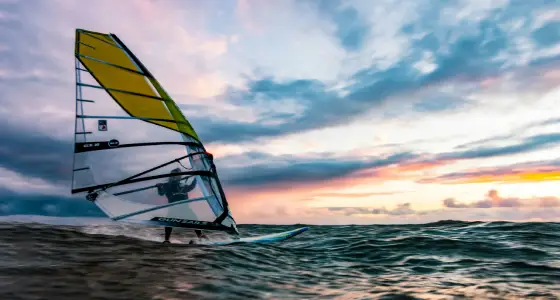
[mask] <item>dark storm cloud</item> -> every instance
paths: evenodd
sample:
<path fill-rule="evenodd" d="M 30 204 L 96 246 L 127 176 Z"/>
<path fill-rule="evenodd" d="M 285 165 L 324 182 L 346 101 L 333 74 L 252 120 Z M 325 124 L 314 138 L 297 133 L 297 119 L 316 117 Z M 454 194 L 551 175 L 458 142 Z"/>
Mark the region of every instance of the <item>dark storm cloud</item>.
<path fill-rule="evenodd" d="M 70 140 L 65 141 L 56 139 L 44 134 L 36 132 L 24 131 L 12 124 L 0 122 L 0 142 L 0 167 L 2 167 L 30 177 L 34 177 L 55 183 L 67 182 L 71 176 L 73 145 Z"/>
<path fill-rule="evenodd" d="M 268 156 L 261 157 L 261 162 L 254 164 L 249 164 L 242 167 L 231 167 L 227 169 L 220 175 L 227 184 L 242 186 L 251 186 L 286 183 L 307 183 L 333 179 L 347 176 L 357 171 L 371 168 L 382 167 L 401 163 L 415 158 L 416 156 L 410 153 L 399 153 L 386 157 L 372 157 L 362 160 L 354 159 L 328 158 L 306 158 L 291 156 L 284 156 L 280 157 Z M 240 160 L 233 157 L 227 157 L 222 160 L 223 162 Z"/>
<path fill-rule="evenodd" d="M 44 195 L 40 194 L 23 194 L 0 188 L 0 216 L 25 214 L 26 215 L 40 215 L 66 217 L 72 216 L 81 217 L 103 217 L 105 216 L 98 207 L 82 198 Z"/>

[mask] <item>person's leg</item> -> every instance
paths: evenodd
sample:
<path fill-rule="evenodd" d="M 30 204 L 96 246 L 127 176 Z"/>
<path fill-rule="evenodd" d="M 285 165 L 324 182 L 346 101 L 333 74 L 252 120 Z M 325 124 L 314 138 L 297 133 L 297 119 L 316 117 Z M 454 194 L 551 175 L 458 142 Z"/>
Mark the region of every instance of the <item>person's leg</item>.
<path fill-rule="evenodd" d="M 168 242 L 169 242 L 169 239 L 172 231 L 172 227 L 165 227 L 165 241 Z"/>
<path fill-rule="evenodd" d="M 196 229 L 195 232 L 198 238 L 201 239 L 208 239 L 208 237 L 202 233 L 202 230 Z"/>

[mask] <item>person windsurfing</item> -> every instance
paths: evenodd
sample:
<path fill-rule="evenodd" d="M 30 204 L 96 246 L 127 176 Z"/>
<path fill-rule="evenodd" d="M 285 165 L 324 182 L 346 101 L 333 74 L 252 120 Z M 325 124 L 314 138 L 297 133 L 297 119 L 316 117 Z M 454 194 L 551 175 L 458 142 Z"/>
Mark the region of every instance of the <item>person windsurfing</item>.
<path fill-rule="evenodd" d="M 161 197 L 165 195 L 169 203 L 171 203 L 188 199 L 188 192 L 192 191 L 196 186 L 196 177 L 189 185 L 183 185 L 180 183 L 181 179 L 180 175 L 172 175 L 166 183 L 160 183 L 156 185 L 158 193 Z M 169 239 L 172 232 L 172 227 L 165 226 L 165 238 L 164 243 L 170 243 Z M 201 230 L 196 229 L 195 232 L 198 238 L 207 238 L 202 232 Z M 181 172 L 181 168 L 175 168 L 169 174 L 176 174 Z"/>

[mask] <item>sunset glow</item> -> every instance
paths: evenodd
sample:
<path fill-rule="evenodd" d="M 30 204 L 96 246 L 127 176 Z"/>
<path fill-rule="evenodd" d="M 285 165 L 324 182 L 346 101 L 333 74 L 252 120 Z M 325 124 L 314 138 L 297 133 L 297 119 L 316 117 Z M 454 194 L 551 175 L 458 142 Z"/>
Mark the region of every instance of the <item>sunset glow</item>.
<path fill-rule="evenodd" d="M 560 25 L 557 6 L 518 1 L 426 3 L 417 1 L 152 1 L 118 0 L 74 1 L 52 0 L 44 1 L 0 1 L 0 130 L 0 213 L 42 213 L 41 197 L 55 197 L 62 208 L 76 200 L 70 193 L 74 106 L 74 29 L 80 28 L 117 34 L 142 61 L 176 101 L 212 154 L 237 223 L 299 223 L 348 224 L 429 222 L 443 219 L 523 221 L 527 220 L 560 221 L 560 155 Z M 19 200 L 35 194 L 37 201 Z M 528 3 L 535 7 L 527 14 Z M 72 215 L 61 208 L 61 215 Z"/>

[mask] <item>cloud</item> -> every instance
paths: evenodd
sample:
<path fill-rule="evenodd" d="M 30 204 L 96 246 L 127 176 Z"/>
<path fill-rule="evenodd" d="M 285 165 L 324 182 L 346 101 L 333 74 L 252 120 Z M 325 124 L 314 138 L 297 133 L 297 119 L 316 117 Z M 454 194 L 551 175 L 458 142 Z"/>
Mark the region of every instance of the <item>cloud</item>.
<path fill-rule="evenodd" d="M 19 193 L 0 188 L 0 216 L 25 214 L 26 215 L 38 215 L 64 217 L 105 217 L 101 210 L 92 203 L 82 198 L 78 198 L 62 196 L 48 195 L 37 193 Z"/>
<path fill-rule="evenodd" d="M 220 158 L 226 166 L 225 172 L 220 172 L 220 176 L 227 184 L 241 186 L 270 185 L 274 184 L 278 185 L 287 184 L 309 183 L 328 180 L 348 176 L 358 171 L 362 170 L 379 168 L 397 164 L 416 157 L 409 153 L 399 153 L 383 157 L 371 157 L 364 159 L 343 158 L 325 155 L 324 157 L 311 158 L 292 156 L 293 155 L 274 156 L 261 153 L 245 153 L 247 154 Z M 234 162 L 240 167 L 237 167 L 227 162 Z"/>
<path fill-rule="evenodd" d="M 525 138 L 519 145 L 497 147 L 479 146 L 466 150 L 433 155 L 433 157 L 407 152 L 400 152 L 379 156 L 363 156 L 359 158 L 329 154 L 324 154 L 317 156 L 300 156 L 288 155 L 278 156 L 262 153 L 253 152 L 217 158 L 220 177 L 225 184 L 231 187 L 257 187 L 313 184 L 343 178 L 393 179 L 402 178 L 408 173 L 433 168 L 460 159 L 482 158 L 533 150 L 551 143 L 557 143 L 559 136 L 555 134 L 547 134 Z M 60 140 L 41 133 L 23 131 L 8 122 L 1 125 L 7 130 L 0 132 L 0 137 L 5 143 L 0 146 L 0 151 L 5 159 L 0 159 L 0 166 L 26 176 L 41 178 L 56 184 L 68 184 L 71 177 L 72 143 L 68 140 Z M 422 179 L 417 182 L 424 183 L 455 181 L 468 177 L 476 178 L 476 173 L 463 172 L 443 175 L 439 177 Z M 129 173 L 119 169 L 118 165 L 113 164 L 114 174 Z M 489 176 L 489 172 L 494 174 L 498 171 L 487 171 L 479 175 Z M 265 84 L 258 89 L 267 89 Z"/>
<path fill-rule="evenodd" d="M 253 206 L 245 205 L 243 210 L 236 213 L 237 218 L 244 221 L 250 219 L 252 224 L 291 224 L 295 223 L 340 225 L 351 224 L 414 224 L 435 222 L 445 220 L 480 221 L 487 222 L 496 221 L 543 222 L 560 222 L 560 203 L 556 197 L 543 197 L 532 204 L 525 203 L 526 199 L 518 199 L 523 205 L 518 205 L 517 198 L 502 198 L 494 192 L 489 192 L 486 199 L 477 203 L 461 203 L 451 199 L 443 200 L 447 205 L 440 209 L 422 210 L 415 210 L 410 203 L 401 203 L 390 209 L 383 207 L 379 208 L 365 207 L 296 207 L 288 204 L 274 205 L 269 201 Z M 488 207 L 487 202 L 493 202 L 495 206 Z"/>
<path fill-rule="evenodd" d="M 555 21 L 548 23 L 537 29 L 531 34 L 533 38 L 540 46 L 547 47 L 558 45 L 560 41 L 560 21 Z"/>
<path fill-rule="evenodd" d="M 366 22 L 357 9 L 348 5 L 343 5 L 341 1 L 337 0 L 322 0 L 318 1 L 312 1 L 310 5 L 316 5 L 320 14 L 332 22 L 335 26 L 334 34 L 343 48 L 348 51 L 355 51 L 360 49 L 364 44 L 367 37 L 370 32 L 370 25 Z"/>
<path fill-rule="evenodd" d="M 556 222 L 560 221 L 560 216 L 557 210 L 542 208 L 529 209 L 523 208 L 501 208 L 487 209 L 483 210 L 474 208 L 460 209 L 447 209 L 435 210 L 424 213 L 401 215 L 374 215 L 370 213 L 347 215 L 343 210 L 337 211 L 333 211 L 323 208 L 312 208 L 293 210 L 289 210 L 287 215 L 280 217 L 276 217 L 275 210 L 265 207 L 261 209 L 238 213 L 236 218 L 243 223 L 258 224 L 301 224 L 334 225 L 341 225 L 358 224 L 362 225 L 381 224 L 423 224 L 445 220 L 451 220 L 493 222 L 494 221 L 502 222 L 505 220 L 515 222 Z"/>
<path fill-rule="evenodd" d="M 370 208 L 360 207 L 329 207 L 328 210 L 333 212 L 342 213 L 347 216 L 356 215 L 371 214 L 372 210 Z"/>
<path fill-rule="evenodd" d="M 443 200 L 443 204 L 445 207 L 454 208 L 466 208 L 470 206 L 466 204 L 459 203 L 453 198 L 448 198 Z"/>
<path fill-rule="evenodd" d="M 373 209 L 372 212 L 374 214 L 397 215 L 395 216 L 405 215 L 416 214 L 417 212 L 411 208 L 411 207 L 410 203 L 403 203 L 405 204 L 400 204 L 395 208 L 391 210 L 385 209 L 387 208 L 383 207 L 379 209 Z"/>
<path fill-rule="evenodd" d="M 560 134 L 552 133 L 543 133 L 521 138 L 521 140 L 512 144 L 505 136 L 498 136 L 469 143 L 458 146 L 456 151 L 453 151 L 430 155 L 422 161 L 429 166 L 440 166 L 464 160 L 481 159 L 519 155 L 545 149 L 549 149 L 560 144 Z M 553 161 L 529 162 L 498 167 L 474 169 L 465 171 L 449 173 L 433 177 L 418 179 L 417 183 L 440 183 L 455 184 L 460 183 L 501 182 L 525 182 L 534 181 L 557 180 L 560 178 L 559 161 Z M 507 143 L 511 145 L 492 145 L 496 143 Z M 545 125 L 551 123 L 551 120 L 541 122 Z M 516 136 L 510 135 L 509 137 L 513 139 Z"/>
<path fill-rule="evenodd" d="M 392 210 L 385 207 L 376 208 L 366 207 L 338 207 L 316 208 L 315 215 L 336 218 L 337 215 L 352 216 L 359 218 L 364 218 L 362 221 L 368 220 L 373 215 L 384 218 L 384 222 L 395 223 L 402 223 L 402 218 L 406 217 L 407 222 L 417 223 L 451 219 L 472 220 L 535 220 L 559 219 L 555 209 L 560 208 L 560 198 L 554 197 L 537 197 L 529 198 L 505 197 L 500 196 L 496 190 L 490 190 L 484 199 L 467 203 L 460 202 L 452 198 L 444 199 L 442 202 L 444 209 L 422 210 L 417 210 L 413 209 L 410 203 L 405 203 L 397 204 Z M 485 207 L 484 211 L 476 210 Z M 357 218 L 355 222 L 361 223 Z"/>
<path fill-rule="evenodd" d="M 349 176 L 354 177 L 372 178 L 379 177 L 387 179 L 405 178 L 407 174 L 443 166 L 461 160 L 495 157 L 529 152 L 560 142 L 560 135 L 554 134 L 541 134 L 526 138 L 518 144 L 509 146 L 479 146 L 464 150 L 431 155 L 405 152 L 391 154 L 384 157 L 362 156 L 362 159 L 334 156 L 327 154 L 321 157 L 301 157 L 290 155 L 275 156 L 263 153 L 254 152 L 224 157 L 219 159 L 220 163 L 225 169 L 221 176 L 229 185 L 247 186 L 283 184 L 287 183 L 298 184 L 306 184 Z M 500 171 L 505 181 L 508 171 L 513 181 L 516 175 L 520 179 L 533 177 L 535 181 L 540 178 L 531 174 L 539 173 L 543 175 L 540 179 L 546 179 L 548 174 L 550 180 L 558 177 L 558 168 L 545 165 L 525 164 L 514 166 L 507 166 L 502 169 L 483 170 L 476 172 L 457 172 L 436 177 L 419 179 L 418 183 L 434 183 L 455 182 L 470 178 L 476 180 L 477 174 L 482 178 L 500 180 Z M 249 173 L 245 168 L 251 168 Z M 527 176 L 523 177 L 523 171 Z"/>
<path fill-rule="evenodd" d="M 139 4 L 126 0 L 115 2 L 102 0 L 91 3 L 80 3 L 52 0 L 54 1 L 32 3 L 20 1 L 0 6 L 0 12 L 13 16 L 9 21 L 0 21 L 0 48 L 7 44 L 8 51 L 0 51 L 0 101 L 3 105 L 0 109 L 0 116 L 19 123 L 22 127 L 34 127 L 30 119 L 40 118 L 45 131 L 52 130 L 50 135 L 71 135 L 74 104 L 68 100 L 74 90 L 73 54 L 75 28 L 83 28 L 103 32 L 115 32 L 140 58 L 173 95 L 182 94 L 192 99 L 221 93 L 225 82 L 218 70 L 223 69 L 223 64 L 216 65 L 228 49 L 228 37 L 194 30 L 196 23 L 200 24 L 203 6 L 189 7 L 177 2 L 162 2 L 146 1 Z M 166 65 L 163 72 L 157 69 L 162 65 Z M 169 68 L 179 63 L 181 68 Z M 86 16 L 78 12 L 88 11 Z"/>
<path fill-rule="evenodd" d="M 218 118 L 214 115 L 202 117 L 190 117 L 189 119 L 197 129 L 202 139 L 207 142 L 241 142 L 263 137 L 273 137 L 308 130 L 325 126 L 337 125 L 343 121 L 331 112 L 319 116 L 323 111 L 314 107 L 321 106 L 333 105 L 342 100 L 334 91 L 329 91 L 327 86 L 322 81 L 305 79 L 299 80 L 276 81 L 272 78 L 263 78 L 252 81 L 248 81 L 246 90 L 230 89 L 224 97 L 228 101 L 239 108 L 247 106 L 254 107 L 258 110 L 258 115 L 256 120 L 243 121 L 243 122 Z M 278 108 L 275 104 L 289 99 L 297 99 L 297 105 L 303 106 L 303 111 L 295 110 L 288 111 L 278 114 Z"/>
<path fill-rule="evenodd" d="M 47 178 L 45 179 L 34 177 L 29 177 L 11 170 L 0 167 L 0 189 L 4 188 L 16 192 L 23 194 L 61 195 L 67 195 L 69 188 L 69 182 L 61 182 L 55 183 Z"/>
<path fill-rule="evenodd" d="M 414 110 L 418 112 L 427 113 L 433 113 L 450 111 L 466 106 L 469 102 L 464 98 L 460 95 L 455 95 L 451 93 L 440 93 L 432 91 L 429 95 L 423 96 L 415 103 L 413 103 Z"/>
<path fill-rule="evenodd" d="M 495 135 L 490 137 L 474 141 L 456 146 L 455 149 L 473 148 L 477 146 L 485 145 L 494 143 L 498 143 L 521 137 L 528 132 L 535 129 L 542 128 L 548 126 L 560 124 L 560 118 L 550 118 L 545 120 L 541 120 L 517 126 L 510 130 L 510 133 L 506 134 Z"/>
<path fill-rule="evenodd" d="M 71 174 L 73 150 L 73 146 L 71 142 L 66 140 L 60 140 L 38 132 L 33 132 L 19 128 L 12 124 L 0 122 L 1 127 L 0 134 L 0 167 L 2 167 L 27 176 L 43 179 L 55 183 L 61 183 L 68 182 Z"/>
<path fill-rule="evenodd" d="M 499 182 L 508 183 L 539 182 L 560 180 L 560 160 L 530 162 L 494 167 L 474 169 L 460 172 L 447 173 L 436 177 L 422 179 L 418 182 L 425 183 L 456 184 L 467 183 Z"/>
<path fill-rule="evenodd" d="M 443 199 L 443 206 L 447 208 L 504 208 L 537 207 L 545 208 L 560 207 L 560 198 L 554 197 L 537 197 L 525 199 L 513 197 L 509 198 L 501 197 L 496 190 L 490 190 L 487 194 L 485 199 L 466 203 L 459 202 L 452 198 Z"/>
<path fill-rule="evenodd" d="M 375 192 L 355 193 L 335 192 L 314 194 L 314 197 L 336 198 L 365 198 L 373 196 L 379 196 L 392 195 L 401 193 L 405 193 L 401 191 L 398 192 L 396 191 L 394 192 Z"/>
<path fill-rule="evenodd" d="M 255 120 L 244 122 L 205 116 L 193 118 L 203 140 L 210 142 L 237 142 L 284 135 L 344 124 L 388 103 L 395 106 L 397 102 L 414 104 L 406 111 L 404 106 L 387 116 L 401 116 L 411 111 L 427 113 L 444 112 L 463 107 L 469 103 L 468 95 L 479 91 L 487 79 L 510 74 L 522 74 L 529 68 L 547 68 L 551 64 L 560 62 L 560 53 L 537 56 L 525 55 L 527 61 L 521 65 L 515 63 L 521 50 L 515 42 L 516 34 L 525 34 L 530 28 L 519 28 L 519 32 L 504 29 L 503 25 L 489 20 L 503 17 L 501 9 L 497 9 L 471 29 L 464 32 L 457 29 L 453 35 L 443 34 L 435 36 L 425 31 L 421 24 L 411 23 L 403 29 L 403 35 L 411 39 L 414 46 L 408 54 L 395 63 L 385 68 L 372 64 L 339 81 L 329 83 L 313 79 L 279 79 L 271 75 L 248 79 L 243 89 L 230 88 L 222 98 L 240 109 L 249 107 L 260 112 Z M 274 117 L 274 122 L 268 123 L 271 109 L 266 109 L 271 103 L 293 99 L 303 108 Z M 430 53 L 432 68 L 429 72 L 418 69 L 417 64 L 425 59 L 425 53 Z M 539 81 L 540 78 L 519 77 L 517 81 Z M 509 22 L 522 16 L 513 15 L 502 21 Z M 450 87 L 455 87 L 461 91 L 445 91 Z M 504 153 L 517 149 L 503 148 Z M 416 93 L 418 98 L 409 96 Z"/>
<path fill-rule="evenodd" d="M 175 98 L 189 103 L 182 106 L 205 142 L 226 142 L 244 152 L 246 142 L 258 143 L 259 151 L 277 154 L 275 147 L 261 140 L 283 136 L 291 149 L 302 149 L 289 136 L 325 128 L 344 125 L 359 119 L 380 126 L 372 133 L 362 130 L 360 139 L 376 141 L 380 133 L 401 137 L 380 123 L 391 118 L 416 125 L 423 116 L 442 117 L 485 104 L 472 95 L 500 91 L 509 85 L 531 92 L 558 84 L 557 67 L 559 63 L 557 16 L 544 18 L 554 8 L 544 2 L 528 4 L 516 1 L 511 3 L 437 2 L 430 5 L 397 3 L 406 13 L 394 13 L 394 3 L 385 2 L 371 6 L 367 1 L 348 4 L 340 1 L 304 2 L 315 14 L 303 15 L 301 3 L 283 2 L 269 6 L 256 1 L 240 1 L 229 5 L 231 12 L 237 3 L 243 25 L 225 10 L 211 3 L 189 8 L 180 2 L 147 2 L 131 6 L 132 1 L 96 1 L 86 5 L 54 0 L 46 4 L 21 1 L 0 5 L 0 91 L 0 127 L 0 186 L 23 195 L 43 193 L 56 196 L 69 189 L 74 115 L 73 99 L 74 77 L 72 66 L 73 36 L 75 27 L 117 33 Z M 558 145 L 559 136 L 553 133 L 542 133 L 527 137 L 516 134 L 514 141 L 490 140 L 445 152 L 429 154 L 415 143 L 408 141 L 381 150 L 358 149 L 350 155 L 300 153 L 286 156 L 252 152 L 218 158 L 219 177 L 234 190 L 243 191 L 237 199 L 247 198 L 247 190 L 281 188 L 284 199 L 296 187 L 307 188 L 326 198 L 359 199 L 385 193 L 332 193 L 333 188 L 393 179 L 424 176 L 435 167 L 445 167 L 461 160 L 507 156 L 545 149 Z M 453 173 L 456 178 L 485 176 L 491 180 L 513 180 L 505 170 L 475 170 L 465 172 L 487 171 L 485 175 Z M 145 166 L 117 159 L 122 165 L 113 164 L 105 173 L 117 179 L 136 170 L 120 170 L 132 165 L 141 169 Z M 411 206 L 400 206 L 395 209 L 375 208 L 379 216 L 397 216 L 411 211 Z M 154 155 L 141 151 L 147 155 L 129 156 L 145 163 L 167 159 L 166 155 Z M 514 175 L 528 179 L 538 173 L 553 177 L 553 169 L 530 173 L 529 168 Z M 138 130 L 138 135 L 159 136 L 150 131 Z M 208 20 L 220 15 L 220 21 L 207 26 Z M 241 30 L 245 23 L 260 32 Z M 75 13 L 84 9 L 91 13 L 85 15 Z M 557 119 L 549 119 L 547 124 L 557 124 Z M 449 205 L 464 205 L 455 201 Z M 278 214 L 288 213 L 279 208 Z"/>
<path fill-rule="evenodd" d="M 303 111 L 289 112 L 270 116 L 275 109 L 263 110 L 256 122 L 241 122 L 215 116 L 193 117 L 193 121 L 204 141 L 236 142 L 252 140 L 261 137 L 273 137 L 341 124 L 379 106 L 390 98 L 408 91 L 422 90 L 427 86 L 452 80 L 459 74 L 464 74 L 469 78 L 499 70 L 503 73 L 509 71 L 503 60 L 497 59 L 499 51 L 511 50 L 515 45 L 503 42 L 512 39 L 513 35 L 521 32 L 504 32 L 499 25 L 483 20 L 477 20 L 478 16 L 468 15 L 478 27 L 463 33 L 459 30 L 454 38 L 439 35 L 431 36 L 432 42 L 428 43 L 430 35 L 426 33 L 440 25 L 457 29 L 455 24 L 435 24 L 432 18 L 421 20 L 411 19 L 410 23 L 403 27 L 402 35 L 414 41 L 409 54 L 393 65 L 382 69 L 373 64 L 342 80 L 348 83 L 341 88 L 334 88 L 342 82 L 328 83 L 313 79 L 279 79 L 272 76 L 250 79 L 243 89 L 230 88 L 220 97 L 242 108 L 250 107 L 260 111 L 260 107 L 269 103 L 293 98 L 300 106 L 304 106 Z M 367 23 L 358 16 L 354 17 L 356 8 L 336 1 L 312 2 L 322 14 L 335 23 L 342 42 L 345 37 L 364 36 Z M 465 99 L 452 95 L 433 95 L 421 100 L 414 106 L 416 110 L 429 112 L 449 110 L 461 106 Z M 154 19 L 173 11 L 184 11 L 173 6 L 167 5 L 155 7 L 147 4 L 138 8 L 138 20 L 143 21 Z M 31 60 L 39 70 L 65 70 L 59 60 L 38 56 Z M 179 44 L 184 42 L 188 49 L 203 43 L 188 35 L 186 30 L 173 27 L 173 34 Z M 419 72 L 415 66 L 426 51 L 430 52 L 436 68 L 430 73 Z M 139 47 L 147 39 L 129 31 L 128 27 L 119 26 L 120 37 Z M 16 59 L 6 59 L 6 63 L 21 61 L 26 57 L 15 52 L 10 52 Z M 15 34 L 6 41 L 17 46 L 22 40 Z M 504 18 L 501 11 L 483 15 L 489 19 L 497 17 Z M 150 37 L 156 36 L 162 24 L 146 32 Z M 37 44 L 33 47 L 42 47 L 43 38 L 29 38 Z M 167 78 L 177 77 L 175 72 L 170 75 L 166 72 L 164 78 L 158 77 L 163 82 L 168 82 Z M 255 4 L 240 2 L 240 6 L 248 9 Z M 446 52 L 440 49 L 444 44 L 448 45 Z M 21 69 L 12 69 L 13 73 L 21 73 Z M 182 92 L 173 87 L 173 94 Z M 67 24 L 70 20 L 63 20 L 59 24 Z M 502 10 L 516 9 L 513 5 Z M 209 51 L 195 50 L 202 54 Z M 27 12 L 25 5 L 20 11 Z M 71 11 L 74 6 L 64 7 Z M 68 74 L 68 83 L 73 78 Z M 359 38 L 353 45 L 361 43 Z M 168 58 L 177 55 L 163 55 Z M 55 72 L 41 72 L 48 75 Z M 175 48 L 168 51 L 180 51 Z M 425 37 L 418 40 L 417 36 Z"/>
<path fill-rule="evenodd" d="M 353 207 L 329 207 L 328 210 L 332 212 L 342 213 L 347 216 L 356 215 L 365 215 L 369 214 L 378 215 L 385 215 L 400 216 L 416 214 L 418 212 L 411 208 L 411 203 L 402 203 L 404 204 L 399 204 L 393 209 L 388 209 L 384 207 L 380 208 Z"/>
<path fill-rule="evenodd" d="M 516 144 L 504 146 L 481 146 L 462 151 L 443 153 L 437 156 L 438 160 L 470 159 L 479 158 L 484 158 L 508 155 L 524 153 L 541 149 L 560 144 L 560 134 L 553 133 L 549 134 L 539 134 L 525 138 Z"/>
<path fill-rule="evenodd" d="M 241 154 L 215 158 L 221 180 L 230 187 L 244 187 L 297 186 L 325 182 L 346 177 L 365 178 L 383 177 L 387 173 L 382 173 L 381 169 L 404 164 L 416 158 L 414 154 L 404 152 L 358 158 L 350 156 L 342 156 L 331 153 L 307 156 L 284 155 L 278 156 L 256 152 L 250 152 Z M 12 123 L 0 122 L 0 126 L 6 130 L 0 131 L 0 138 L 4 142 L 0 146 L 0 167 L 8 171 L 12 178 L 2 184 L 18 186 L 14 178 L 21 177 L 21 182 L 39 179 L 43 181 L 36 186 L 50 186 L 41 189 L 49 194 L 56 189 L 58 195 L 65 189 L 70 190 L 72 174 L 73 145 L 70 139 L 58 139 L 41 132 L 18 128 Z M 97 178 L 99 182 L 111 182 L 134 174 L 147 168 L 146 161 L 150 161 L 150 165 L 166 162 L 178 156 L 159 154 L 159 150 L 154 152 L 144 148 L 134 152 L 134 157 L 121 157 L 132 151 L 104 154 L 97 157 L 96 164 L 99 170 L 111 169 L 111 173 L 99 171 L 97 175 L 103 175 L 104 180 Z M 355 174 L 361 171 L 368 171 L 364 174 Z"/>
<path fill-rule="evenodd" d="M 419 211 L 412 208 L 410 203 L 406 203 L 398 204 L 394 209 L 388 209 L 384 207 L 379 208 L 357 207 L 328 207 L 327 210 L 336 214 L 342 214 L 346 216 L 353 216 L 365 218 L 369 215 L 375 215 L 382 216 L 389 219 L 383 220 L 393 223 L 406 216 L 407 222 L 427 222 L 452 219 L 471 220 L 537 220 L 558 219 L 559 216 L 555 210 L 560 208 L 560 198 L 554 197 L 538 197 L 528 198 L 504 197 L 500 196 L 496 190 L 490 190 L 484 199 L 467 203 L 460 202 L 452 198 L 443 199 L 442 204 L 445 209 L 439 209 Z M 326 215 L 319 207 L 317 212 Z M 485 208 L 483 212 L 478 209 Z"/>

